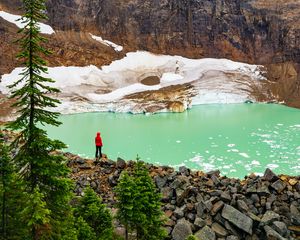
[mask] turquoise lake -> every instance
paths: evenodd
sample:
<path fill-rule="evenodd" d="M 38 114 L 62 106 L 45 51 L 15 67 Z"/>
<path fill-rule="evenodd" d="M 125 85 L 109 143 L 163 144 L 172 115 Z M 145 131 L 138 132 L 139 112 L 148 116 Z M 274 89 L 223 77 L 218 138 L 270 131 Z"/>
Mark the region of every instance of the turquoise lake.
<path fill-rule="evenodd" d="M 205 105 L 195 106 L 191 109 L 183 113 L 163 113 L 151 115 L 136 115 L 121 113 L 86 113 L 70 115 L 61 115 L 60 120 L 63 124 L 59 127 L 46 127 L 50 137 L 64 141 L 69 146 L 66 150 L 84 157 L 93 158 L 95 153 L 94 139 L 96 132 L 100 130 L 104 145 L 102 152 L 107 154 L 110 159 L 116 159 L 120 157 L 127 160 L 136 158 L 137 154 L 146 162 L 163 165 L 169 165 L 177 168 L 184 165 L 192 169 L 208 171 L 214 169 L 219 169 L 223 175 L 242 178 L 246 175 L 253 172 L 261 175 L 267 167 L 278 173 L 300 175 L 300 110 L 274 104 L 229 104 L 225 105 Z"/>

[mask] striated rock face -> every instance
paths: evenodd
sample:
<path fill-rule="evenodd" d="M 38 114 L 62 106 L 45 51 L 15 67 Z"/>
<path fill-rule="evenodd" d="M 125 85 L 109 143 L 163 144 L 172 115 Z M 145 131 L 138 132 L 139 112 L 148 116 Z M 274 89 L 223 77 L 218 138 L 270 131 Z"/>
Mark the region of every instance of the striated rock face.
<path fill-rule="evenodd" d="M 112 51 L 103 55 L 103 49 L 96 54 L 92 44 L 81 45 L 72 43 L 76 40 L 86 42 L 87 37 L 83 32 L 89 32 L 104 37 L 124 46 L 126 51 L 139 49 L 166 54 L 175 54 L 195 58 L 206 57 L 227 58 L 238 61 L 267 65 L 269 70 L 268 75 L 270 82 L 270 92 L 289 105 L 300 107 L 300 96 L 299 89 L 300 79 L 299 75 L 300 69 L 300 2 L 293 0 L 235 0 L 231 1 L 225 0 L 90 0 L 49 0 L 47 3 L 49 19 L 49 24 L 57 30 L 63 31 L 61 35 L 51 43 L 55 53 L 54 59 L 49 59 L 51 64 L 81 65 L 86 64 L 100 64 L 119 57 Z M 16 12 L 19 5 L 19 0 L 1 0 L 0 9 L 9 10 Z M 7 54 L 2 54 L 0 72 L 8 68 L 2 64 L 13 61 L 11 55 L 4 51 Z M 7 30 L 2 28 L 3 23 L 0 19 L 0 40 L 8 45 Z M 69 32 L 72 29 L 71 37 L 64 39 L 65 31 Z M 64 48 L 63 54 L 57 48 Z M 75 54 L 73 50 L 79 50 L 79 54 Z M 77 35 L 73 31 L 82 33 Z M 94 60 L 102 57 L 102 60 Z M 88 51 L 84 51 L 86 47 Z"/>

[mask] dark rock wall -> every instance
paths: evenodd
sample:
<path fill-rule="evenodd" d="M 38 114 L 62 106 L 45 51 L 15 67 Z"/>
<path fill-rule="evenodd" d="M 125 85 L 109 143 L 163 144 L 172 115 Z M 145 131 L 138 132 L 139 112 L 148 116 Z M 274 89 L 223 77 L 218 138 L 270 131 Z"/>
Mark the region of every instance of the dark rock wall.
<path fill-rule="evenodd" d="M 300 61 L 300 27 L 292 20 L 298 16 L 296 10 L 300 3 L 293 3 L 284 5 L 285 9 L 256 7 L 255 1 L 229 0 L 128 0 L 92 0 L 88 1 L 78 0 L 48 0 L 48 6 L 51 26 L 61 29 L 69 29 L 91 31 L 99 33 L 108 38 L 116 40 L 133 48 L 157 51 L 167 53 L 180 53 L 186 56 L 195 57 L 207 56 L 214 57 L 228 57 L 233 59 L 264 64 L 272 62 Z M 291 16 L 285 18 L 286 13 Z M 272 6 L 277 5 L 275 0 Z"/>

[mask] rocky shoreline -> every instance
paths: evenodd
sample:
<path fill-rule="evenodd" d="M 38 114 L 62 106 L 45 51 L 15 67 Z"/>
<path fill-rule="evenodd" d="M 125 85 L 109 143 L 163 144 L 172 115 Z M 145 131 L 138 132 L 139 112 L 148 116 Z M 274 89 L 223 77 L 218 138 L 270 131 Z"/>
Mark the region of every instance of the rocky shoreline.
<path fill-rule="evenodd" d="M 148 164 L 149 171 L 162 195 L 162 206 L 167 220 L 165 226 L 169 234 L 169 239 L 176 240 L 184 240 L 193 233 L 200 240 L 237 240 L 276 239 L 280 240 L 291 239 L 300 239 L 300 176 L 294 177 L 283 175 L 277 176 L 268 168 L 262 177 L 252 174 L 241 180 L 219 175 L 219 171 L 204 173 L 200 171 L 195 171 L 182 167 L 178 171 L 167 166 L 156 166 Z M 122 170 L 133 167 L 134 161 L 126 161 L 120 158 L 116 161 L 104 159 L 97 163 L 66 152 L 68 164 L 72 171 L 71 177 L 75 182 L 75 195 L 81 195 L 85 186 L 90 186 L 102 197 L 104 202 L 114 211 L 115 199 L 113 189 L 117 183 Z"/>

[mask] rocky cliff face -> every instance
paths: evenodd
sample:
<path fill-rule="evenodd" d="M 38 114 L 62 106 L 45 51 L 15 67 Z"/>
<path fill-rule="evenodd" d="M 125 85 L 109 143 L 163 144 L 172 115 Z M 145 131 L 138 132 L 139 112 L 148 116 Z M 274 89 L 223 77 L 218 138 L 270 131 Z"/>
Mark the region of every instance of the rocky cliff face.
<path fill-rule="evenodd" d="M 102 36 L 125 46 L 127 51 L 137 49 L 147 50 L 158 53 L 177 54 L 191 58 L 207 57 L 228 58 L 233 60 L 266 65 L 271 70 L 268 75 L 270 82 L 270 87 L 274 95 L 279 94 L 278 98 L 285 101 L 291 105 L 300 107 L 299 78 L 300 66 L 300 26 L 299 22 L 300 10 L 300 2 L 292 0 L 230 0 L 138 0 L 49 0 L 47 2 L 50 26 L 63 31 L 91 32 Z M 2 0 L 0 5 L 5 9 L 15 9 L 19 0 Z M 272 73 L 275 68 L 276 74 Z"/>

